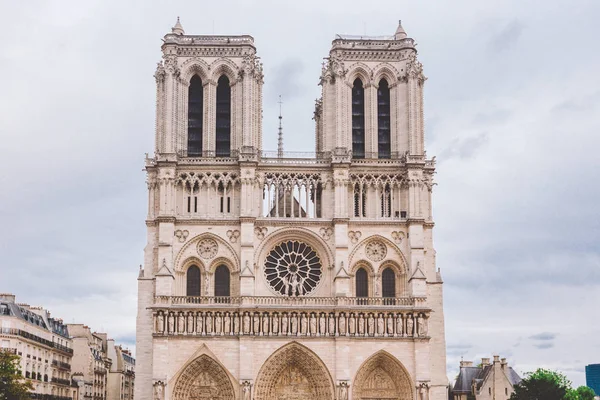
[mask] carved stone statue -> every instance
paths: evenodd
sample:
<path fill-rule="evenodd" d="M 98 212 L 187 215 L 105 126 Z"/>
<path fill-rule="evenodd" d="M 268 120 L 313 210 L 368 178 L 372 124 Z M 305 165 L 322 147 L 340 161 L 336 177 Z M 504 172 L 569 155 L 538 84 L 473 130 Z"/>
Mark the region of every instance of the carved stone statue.
<path fill-rule="evenodd" d="M 360 314 L 358 320 L 358 334 L 363 335 L 364 335 L 365 331 L 365 322 L 363 314 Z"/>
<path fill-rule="evenodd" d="M 375 319 L 373 315 L 373 314 L 370 313 L 367 320 L 368 331 L 368 335 L 373 336 L 375 333 Z"/>
<path fill-rule="evenodd" d="M 427 335 L 427 324 L 426 320 L 422 314 L 420 314 L 417 319 L 417 323 L 418 335 L 422 337 Z"/>
<path fill-rule="evenodd" d="M 271 331 L 274 335 L 278 335 L 279 331 L 279 317 L 277 313 L 275 313 L 272 317 L 272 326 Z"/>
<path fill-rule="evenodd" d="M 388 336 L 393 336 L 394 332 L 394 324 L 393 315 L 391 314 L 389 314 L 387 318 L 387 332 Z"/>
<path fill-rule="evenodd" d="M 329 323 L 328 327 L 328 331 L 329 335 L 335 335 L 335 323 L 336 321 L 335 316 L 332 312 L 331 314 L 330 312 L 328 322 Z"/>
<path fill-rule="evenodd" d="M 153 400 L 163 400 L 164 398 L 164 390 L 163 383 L 161 382 L 156 382 L 154 385 L 154 387 Z"/>
<path fill-rule="evenodd" d="M 317 332 L 317 322 L 314 313 L 311 313 L 310 320 L 310 333 L 311 335 L 315 335 Z"/>
<path fill-rule="evenodd" d="M 221 313 L 217 313 L 215 317 L 215 333 L 218 335 L 220 335 L 222 331 L 222 318 L 220 314 Z"/>
<path fill-rule="evenodd" d="M 301 317 L 300 328 L 301 329 L 300 333 L 306 335 L 308 332 L 308 320 L 305 313 L 302 313 Z"/>
<path fill-rule="evenodd" d="M 341 382 L 339 386 L 339 397 L 338 395 L 339 400 L 348 400 L 348 384 L 345 382 Z"/>
<path fill-rule="evenodd" d="M 200 312 L 198 312 L 196 318 L 196 333 L 199 334 L 203 334 L 204 332 L 203 314 Z"/>
<path fill-rule="evenodd" d="M 338 329 L 340 336 L 345 336 L 346 334 L 346 321 L 345 316 L 343 313 L 339 315 L 338 324 L 339 322 Z"/>
<path fill-rule="evenodd" d="M 253 332 L 256 336 L 257 335 L 260 333 L 260 317 L 258 313 L 255 313 L 253 317 Z"/>
<path fill-rule="evenodd" d="M 225 335 L 229 335 L 231 332 L 231 326 L 230 317 L 229 313 L 226 313 L 224 317 L 224 333 Z"/>
<path fill-rule="evenodd" d="M 190 311 L 187 316 L 187 333 L 190 334 L 194 333 L 194 320 L 193 315 Z"/>
<path fill-rule="evenodd" d="M 377 333 L 380 335 L 384 335 L 385 331 L 385 325 L 384 321 L 383 314 L 380 313 L 377 320 Z"/>
<path fill-rule="evenodd" d="M 326 333 L 326 315 L 323 313 L 322 312 L 319 318 L 319 334 L 321 335 L 325 335 Z"/>
<path fill-rule="evenodd" d="M 159 333 L 163 333 L 164 331 L 164 314 L 161 312 L 159 312 L 157 316 L 157 321 L 156 332 Z"/>
<path fill-rule="evenodd" d="M 407 336 L 412 337 L 414 332 L 414 322 L 412 314 L 407 316 L 406 325 L 406 332 Z"/>
<path fill-rule="evenodd" d="M 250 382 L 246 381 L 242 383 L 242 390 L 243 400 L 250 400 L 251 398 L 251 386 Z"/>
<path fill-rule="evenodd" d="M 209 335 L 212 333 L 213 321 L 212 313 L 211 312 L 207 312 L 206 314 L 205 329 L 207 335 Z"/>
<path fill-rule="evenodd" d="M 170 334 L 174 333 L 175 327 L 175 322 L 174 320 L 175 318 L 173 313 L 169 313 L 167 318 L 168 322 L 168 333 Z"/>
<path fill-rule="evenodd" d="M 404 332 L 403 327 L 403 318 L 402 314 L 398 314 L 397 316 L 396 323 L 396 335 L 399 336 L 403 336 Z"/>
<path fill-rule="evenodd" d="M 350 316 L 348 319 L 348 332 L 352 335 L 354 335 L 356 332 L 356 325 L 355 318 L 354 314 L 350 314 Z"/>
<path fill-rule="evenodd" d="M 237 312 L 235 312 L 232 317 L 233 327 L 233 334 L 236 335 L 240 333 L 239 326 L 239 316 Z"/>
<path fill-rule="evenodd" d="M 294 335 L 298 333 L 297 328 L 297 316 L 296 314 L 292 314 L 290 321 L 291 323 L 291 334 Z"/>
<path fill-rule="evenodd" d="M 247 335 L 250 331 L 250 317 L 247 312 L 245 312 L 243 318 L 243 334 Z"/>
<path fill-rule="evenodd" d="M 186 322 L 184 314 L 181 312 L 180 312 L 177 317 L 177 330 L 180 334 L 185 332 L 185 322 Z"/>
<path fill-rule="evenodd" d="M 263 313 L 262 320 L 262 332 L 265 336 L 269 335 L 269 316 L 267 313 Z"/>
<path fill-rule="evenodd" d="M 289 321 L 288 318 L 287 313 L 284 313 L 282 317 L 281 324 L 281 332 L 283 335 L 287 335 L 288 331 L 288 325 Z"/>

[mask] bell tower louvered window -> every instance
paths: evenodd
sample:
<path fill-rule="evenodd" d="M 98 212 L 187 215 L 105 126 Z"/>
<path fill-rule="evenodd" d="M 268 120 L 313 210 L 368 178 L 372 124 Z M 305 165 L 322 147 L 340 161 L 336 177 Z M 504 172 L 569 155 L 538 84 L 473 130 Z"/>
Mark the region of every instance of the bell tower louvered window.
<path fill-rule="evenodd" d="M 218 79 L 216 102 L 216 157 L 230 157 L 231 139 L 231 93 L 230 82 L 227 76 L 223 75 Z"/>
<path fill-rule="evenodd" d="M 188 156 L 200 156 L 202 153 L 202 137 L 203 133 L 202 129 L 203 123 L 203 87 L 201 78 L 197 75 L 195 75 L 191 78 L 188 90 L 188 151 L 187 149 Z"/>
<path fill-rule="evenodd" d="M 356 293 L 356 297 L 368 297 L 368 276 L 366 270 L 363 268 L 359 268 L 356 273 L 355 277 Z"/>
<path fill-rule="evenodd" d="M 214 295 L 218 297 L 226 297 L 230 296 L 230 273 L 228 268 L 224 264 L 217 267 L 215 274 L 215 282 Z"/>
<path fill-rule="evenodd" d="M 365 113 L 364 90 L 362 81 L 358 78 L 353 82 L 352 95 L 352 154 L 353 158 L 365 158 Z"/>
<path fill-rule="evenodd" d="M 188 268 L 186 276 L 187 284 L 186 296 L 201 296 L 201 291 L 200 287 L 201 279 L 200 269 L 195 265 L 193 265 Z"/>
<path fill-rule="evenodd" d="M 391 153 L 390 128 L 391 124 L 390 119 L 390 91 L 388 83 L 384 78 L 379 82 L 378 95 L 378 158 L 391 158 Z"/>

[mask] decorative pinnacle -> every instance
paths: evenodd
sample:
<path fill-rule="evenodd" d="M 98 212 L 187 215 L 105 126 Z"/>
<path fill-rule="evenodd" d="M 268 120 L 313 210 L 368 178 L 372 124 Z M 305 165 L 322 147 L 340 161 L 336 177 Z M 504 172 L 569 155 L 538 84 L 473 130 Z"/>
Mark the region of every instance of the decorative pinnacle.
<path fill-rule="evenodd" d="M 279 116 L 278 141 L 278 158 L 282 158 L 283 156 L 283 141 L 282 120 L 282 104 L 281 95 L 279 95 Z"/>
<path fill-rule="evenodd" d="M 184 30 L 180 22 L 180 19 L 178 15 L 177 20 L 177 21 L 175 25 L 172 29 L 172 33 L 179 35 L 181 35 L 185 34 Z"/>
<path fill-rule="evenodd" d="M 395 40 L 399 40 L 403 39 L 407 37 L 407 33 L 406 32 L 402 26 L 401 20 L 399 20 L 397 29 L 396 30 L 394 36 Z"/>

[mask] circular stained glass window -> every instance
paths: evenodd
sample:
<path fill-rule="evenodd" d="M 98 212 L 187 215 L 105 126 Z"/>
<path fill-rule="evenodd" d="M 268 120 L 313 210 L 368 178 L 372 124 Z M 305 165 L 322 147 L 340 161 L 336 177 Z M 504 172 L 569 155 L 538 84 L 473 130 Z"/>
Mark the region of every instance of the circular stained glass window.
<path fill-rule="evenodd" d="M 298 296 L 309 294 L 315 289 L 321 279 L 322 271 L 322 266 L 320 258 L 313 248 L 302 242 L 294 240 L 289 240 L 276 245 L 270 252 L 266 258 L 264 271 L 268 283 L 274 290 L 283 295 Z"/>

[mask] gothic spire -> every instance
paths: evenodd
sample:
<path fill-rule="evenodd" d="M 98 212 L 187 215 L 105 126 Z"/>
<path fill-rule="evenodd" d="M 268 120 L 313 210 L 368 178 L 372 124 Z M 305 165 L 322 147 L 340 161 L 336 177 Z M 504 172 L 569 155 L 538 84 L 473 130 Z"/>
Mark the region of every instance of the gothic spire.
<path fill-rule="evenodd" d="M 403 27 L 402 28 L 401 20 L 399 20 L 398 26 L 395 32 L 394 36 L 395 40 L 399 40 L 403 39 L 407 37 L 407 34 Z"/>
<path fill-rule="evenodd" d="M 177 21 L 175 25 L 172 29 L 172 33 L 179 35 L 184 35 L 185 33 L 185 32 L 180 22 L 180 19 L 178 15 L 177 20 Z"/>
<path fill-rule="evenodd" d="M 279 118 L 278 139 L 278 158 L 282 158 L 283 156 L 283 141 L 282 120 L 282 104 L 281 95 L 279 95 L 279 102 L 278 102 L 280 107 Z"/>

